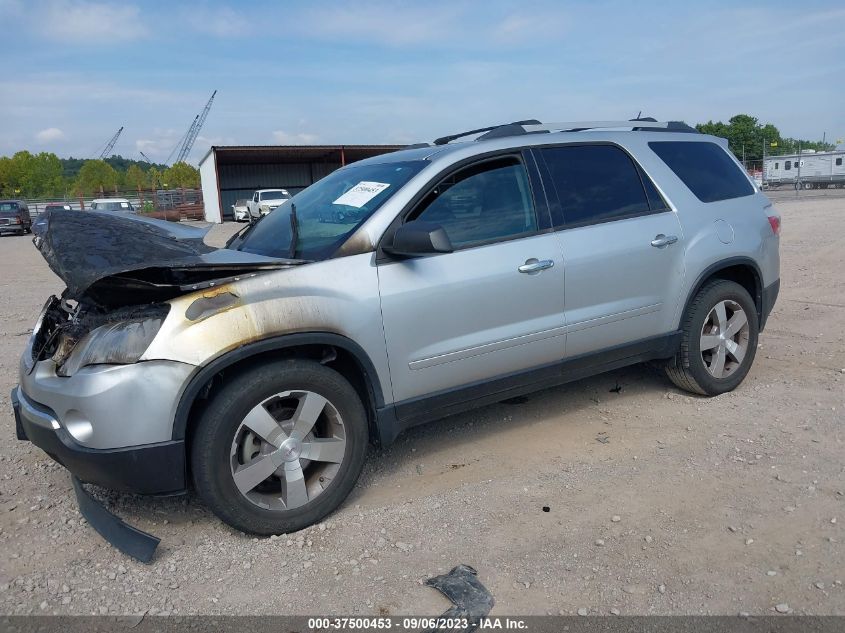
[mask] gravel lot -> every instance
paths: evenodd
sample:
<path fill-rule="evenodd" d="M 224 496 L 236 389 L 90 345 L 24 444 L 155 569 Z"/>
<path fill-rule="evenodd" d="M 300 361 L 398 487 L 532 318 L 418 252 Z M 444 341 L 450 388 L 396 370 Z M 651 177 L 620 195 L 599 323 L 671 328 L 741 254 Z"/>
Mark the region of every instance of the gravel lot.
<path fill-rule="evenodd" d="M 497 601 L 492 615 L 515 614 L 773 614 L 777 612 L 845 615 L 845 417 L 845 236 L 845 199 L 834 196 L 793 199 L 777 197 L 784 220 L 781 297 L 763 335 L 753 372 L 736 392 L 711 399 L 689 397 L 647 367 L 634 367 L 542 392 L 519 404 L 499 404 L 410 431 L 388 450 L 372 450 L 360 483 L 346 503 L 324 524 L 282 538 L 256 539 L 232 531 L 192 497 L 153 499 L 96 491 L 119 516 L 163 539 L 153 565 L 137 564 L 110 547 L 80 517 L 67 472 L 29 444 L 15 441 L 9 391 L 16 383 L 18 358 L 40 306 L 61 287 L 27 237 L 0 238 L 0 407 L 4 441 L 0 447 L 0 612 L 7 614 L 163 614 L 440 614 L 449 604 L 420 580 L 462 563 L 473 565 Z M 214 228 L 211 238 L 219 243 L 232 226 Z"/>

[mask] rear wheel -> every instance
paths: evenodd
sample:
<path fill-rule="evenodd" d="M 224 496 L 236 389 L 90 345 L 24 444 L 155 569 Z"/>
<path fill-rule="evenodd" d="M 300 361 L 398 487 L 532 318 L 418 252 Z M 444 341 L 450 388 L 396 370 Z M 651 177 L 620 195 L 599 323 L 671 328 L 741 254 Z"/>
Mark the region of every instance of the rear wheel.
<path fill-rule="evenodd" d="M 194 433 L 191 451 L 193 478 L 198 494 L 223 521 L 240 530 L 261 535 L 277 534 L 300 530 L 325 517 L 345 499 L 359 477 L 366 453 L 368 438 L 366 414 L 358 395 L 349 383 L 337 372 L 313 361 L 285 360 L 257 367 L 238 376 L 226 385 L 209 404 Z"/>
<path fill-rule="evenodd" d="M 672 365 L 666 367 L 666 373 L 675 385 L 685 390 L 702 395 L 714 396 L 733 390 L 740 384 L 749 371 L 755 357 L 758 337 L 758 323 L 755 305 L 745 288 L 734 282 L 726 280 L 715 280 L 706 284 L 698 293 L 685 314 L 682 329 L 683 333 L 681 345 Z"/>

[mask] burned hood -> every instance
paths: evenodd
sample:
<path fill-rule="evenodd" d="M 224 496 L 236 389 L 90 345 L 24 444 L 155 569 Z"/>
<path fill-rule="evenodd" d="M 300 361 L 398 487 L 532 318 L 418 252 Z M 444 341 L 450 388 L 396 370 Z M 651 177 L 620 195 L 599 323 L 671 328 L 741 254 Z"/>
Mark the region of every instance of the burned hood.
<path fill-rule="evenodd" d="M 51 268 L 67 285 L 66 298 L 77 299 L 92 290 L 99 290 L 99 294 L 118 287 L 133 288 L 140 294 L 150 294 L 154 289 L 171 288 L 204 280 L 225 277 L 251 271 L 286 267 L 296 262 L 232 250 L 214 248 L 204 243 L 203 238 L 208 230 L 127 214 L 91 211 L 62 210 L 44 212 L 33 225 L 34 243 Z M 128 297 L 122 297 L 119 302 L 124 304 Z M 141 301 L 150 298 L 138 296 Z"/>

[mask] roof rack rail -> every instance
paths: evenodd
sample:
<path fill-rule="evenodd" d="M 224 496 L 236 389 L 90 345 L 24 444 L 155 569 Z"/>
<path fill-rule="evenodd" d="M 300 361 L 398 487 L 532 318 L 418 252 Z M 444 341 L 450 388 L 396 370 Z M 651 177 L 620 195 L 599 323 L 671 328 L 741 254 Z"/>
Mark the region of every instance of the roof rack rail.
<path fill-rule="evenodd" d="M 523 126 L 530 125 L 542 125 L 539 121 L 535 119 L 521 121 L 505 124 L 501 124 L 488 127 L 480 128 L 464 132 L 441 137 L 434 140 L 433 145 L 443 145 L 463 137 L 487 132 L 488 133 L 506 126 L 518 126 L 523 128 L 522 132 L 516 131 L 515 134 L 526 133 Z"/>
<path fill-rule="evenodd" d="M 573 132 L 594 129 L 629 128 L 633 131 L 659 131 L 699 133 L 696 129 L 680 121 L 674 121 L 660 122 L 650 117 L 641 118 L 619 121 L 591 121 L 552 123 L 529 126 L 525 126 L 527 132 L 543 131 L 552 132 Z"/>
<path fill-rule="evenodd" d="M 658 122 L 652 119 L 645 120 L 639 119 L 635 121 L 625 120 L 574 121 L 572 122 L 556 122 L 527 126 L 525 131 L 571 132 L 595 129 L 624 128 L 637 128 L 637 124 L 647 122 L 649 128 L 659 128 L 664 129 L 668 127 L 668 122 Z"/>
<path fill-rule="evenodd" d="M 625 120 L 617 120 L 562 122 L 543 124 L 536 120 L 527 120 L 476 129 L 446 136 L 434 140 L 433 145 L 443 145 L 466 136 L 481 134 L 474 140 L 478 141 L 519 135 L 556 132 L 573 132 L 598 129 L 629 128 L 633 131 L 654 131 L 698 133 L 696 129 L 680 121 L 660 122 L 651 117 L 640 117 L 635 119 Z M 424 146 L 427 144 L 418 144 L 410 147 Z"/>

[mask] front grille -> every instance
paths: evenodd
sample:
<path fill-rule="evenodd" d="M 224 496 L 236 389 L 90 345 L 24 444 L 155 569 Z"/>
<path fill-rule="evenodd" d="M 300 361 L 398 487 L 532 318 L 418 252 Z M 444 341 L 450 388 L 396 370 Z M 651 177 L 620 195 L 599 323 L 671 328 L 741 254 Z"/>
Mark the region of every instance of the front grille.
<path fill-rule="evenodd" d="M 9 225 L 10 223 L 10 219 L 6 218 L 0 218 L 0 225 Z"/>

